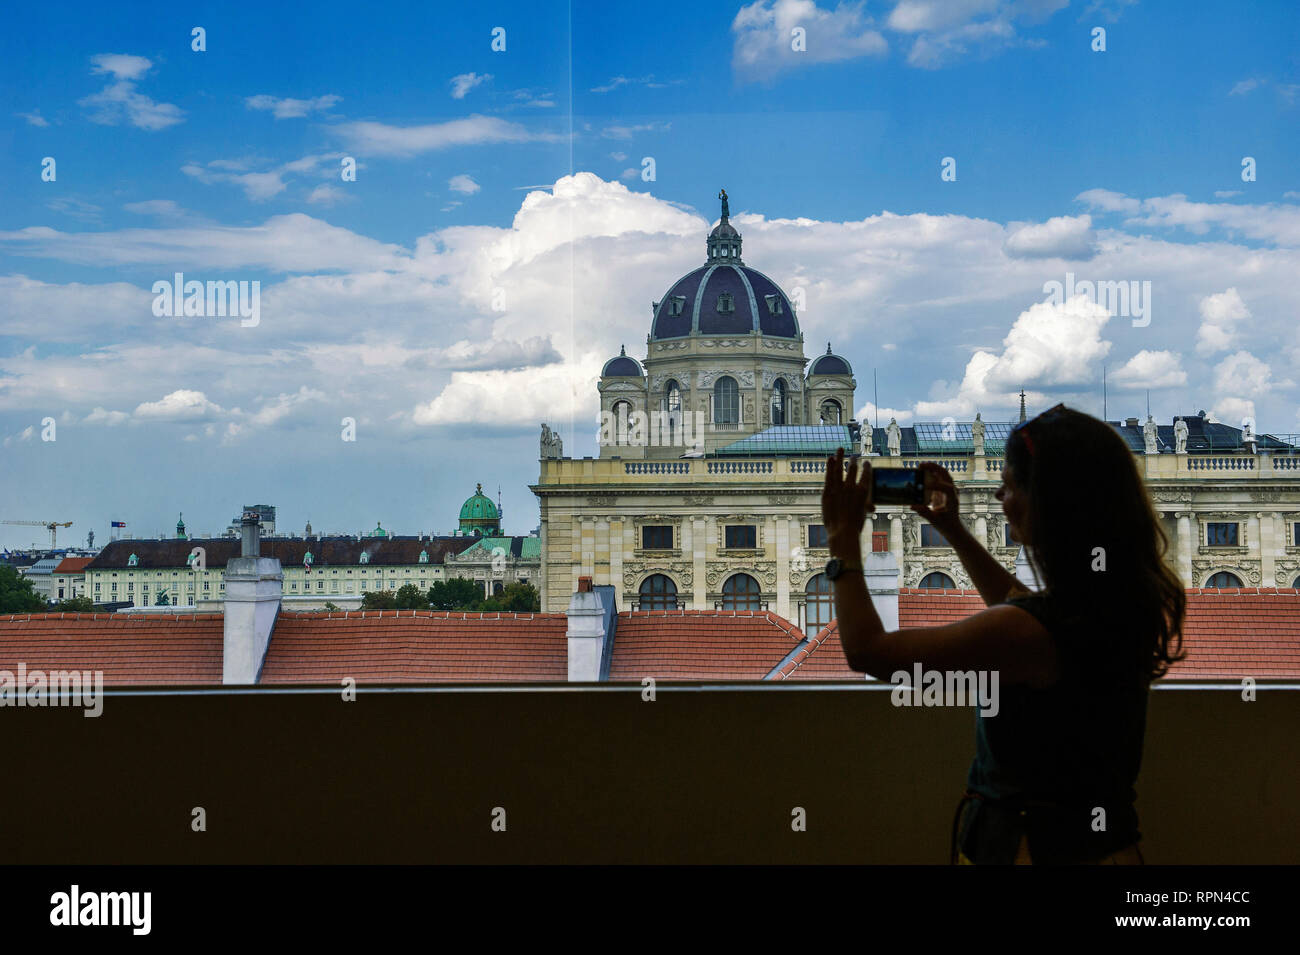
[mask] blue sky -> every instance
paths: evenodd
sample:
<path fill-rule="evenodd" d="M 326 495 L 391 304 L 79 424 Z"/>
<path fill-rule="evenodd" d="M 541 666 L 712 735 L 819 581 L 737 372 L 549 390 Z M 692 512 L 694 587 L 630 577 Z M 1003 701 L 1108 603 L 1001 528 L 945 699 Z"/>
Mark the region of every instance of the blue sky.
<path fill-rule="evenodd" d="M 505 502 L 507 531 L 532 529 L 539 422 L 560 428 L 568 454 L 594 454 L 595 373 L 620 344 L 642 358 L 651 302 L 697 263 L 724 185 L 751 264 L 808 297 L 800 318 L 810 356 L 832 339 L 857 372 L 859 417 L 893 413 L 902 421 L 1009 416 L 1022 383 L 1035 401 L 1065 400 L 1099 413 L 1102 367 L 1111 378 L 1110 416 L 1143 414 L 1148 386 L 1157 419 L 1202 408 L 1233 424 L 1250 415 L 1260 431 L 1297 432 L 1300 199 L 1300 16 L 1290 4 L 965 0 L 840 4 L 766 0 L 749 4 L 497 3 L 469 13 L 454 4 L 314 5 L 284 11 L 254 4 L 133 4 L 127 14 L 79 3 L 16 7 L 0 44 L 0 176 L 0 481 L 7 518 L 74 520 L 74 538 L 121 518 L 139 535 L 170 528 L 182 510 L 192 531 L 219 531 L 243 503 L 276 502 L 283 526 L 354 533 L 379 521 L 399 532 L 446 531 L 477 480 Z M 192 279 L 260 281 L 261 322 L 153 315 L 151 285 L 180 271 Z M 1043 284 L 1077 277 L 1152 283 L 1148 326 L 1077 304 L 1046 304 Z M 28 544 L 31 531 L 0 526 L 0 546 Z M 340 441 L 342 417 L 358 421 L 356 442 Z M 870 406 L 871 368 L 881 379 L 881 409 Z M 956 181 L 940 179 L 942 158 L 956 159 Z M 206 51 L 191 50 L 192 27 L 205 28 Z M 345 157 L 357 161 L 356 182 L 339 178 Z M 1254 158 L 1256 180 L 1242 182 L 1242 157 Z M 505 50 L 491 50 L 493 28 L 505 28 Z M 56 440 L 41 441 L 44 418 L 56 421 Z M 791 50 L 792 29 L 804 29 L 805 50 Z M 43 159 L 55 159 L 56 179 L 42 181 Z M 1105 29 L 1106 51 L 1092 50 L 1095 27 Z"/>

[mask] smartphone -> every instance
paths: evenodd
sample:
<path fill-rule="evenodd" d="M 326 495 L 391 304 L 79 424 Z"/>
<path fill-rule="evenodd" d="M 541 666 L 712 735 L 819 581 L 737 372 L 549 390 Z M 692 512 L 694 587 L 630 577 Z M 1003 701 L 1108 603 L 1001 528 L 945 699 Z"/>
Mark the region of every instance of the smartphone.
<path fill-rule="evenodd" d="M 872 506 L 889 505 L 909 506 L 924 502 L 924 472 L 917 468 L 872 468 L 873 480 L 871 502 Z"/>

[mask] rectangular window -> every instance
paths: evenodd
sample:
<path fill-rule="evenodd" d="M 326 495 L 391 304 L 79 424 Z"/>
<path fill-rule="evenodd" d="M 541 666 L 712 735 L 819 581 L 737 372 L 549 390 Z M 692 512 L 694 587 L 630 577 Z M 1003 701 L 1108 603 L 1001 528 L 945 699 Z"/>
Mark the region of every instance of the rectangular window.
<path fill-rule="evenodd" d="M 643 535 L 642 548 L 647 549 L 671 549 L 673 545 L 673 527 L 669 525 L 647 525 L 642 527 Z"/>
<path fill-rule="evenodd" d="M 950 546 L 948 542 L 938 530 L 938 529 L 928 524 L 921 524 L 921 547 L 946 547 Z"/>
<path fill-rule="evenodd" d="M 317 579 L 317 589 L 322 591 L 324 583 L 323 579 Z"/>
<path fill-rule="evenodd" d="M 816 524 L 808 526 L 808 546 L 812 548 L 828 548 L 828 533 L 826 527 L 820 524 Z"/>
<path fill-rule="evenodd" d="M 1300 546 L 1300 523 L 1295 523 L 1293 526 L 1293 546 Z"/>
<path fill-rule="evenodd" d="M 1011 526 L 1009 522 L 1003 524 L 1004 530 L 1004 545 L 1008 547 L 1018 546 L 1017 542 L 1013 539 Z"/>
<path fill-rule="evenodd" d="M 730 548 L 756 548 L 756 525 L 727 525 L 725 531 L 725 547 Z"/>
<path fill-rule="evenodd" d="M 1206 527 L 1207 541 L 1208 546 L 1238 546 L 1238 523 L 1208 523 Z"/>

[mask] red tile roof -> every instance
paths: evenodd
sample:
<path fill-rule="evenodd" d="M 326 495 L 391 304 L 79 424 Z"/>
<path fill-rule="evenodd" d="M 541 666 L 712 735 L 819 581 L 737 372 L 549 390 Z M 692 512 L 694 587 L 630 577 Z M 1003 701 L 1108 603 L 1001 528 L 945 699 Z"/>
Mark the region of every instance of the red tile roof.
<path fill-rule="evenodd" d="M 79 574 L 84 573 L 84 568 L 95 558 L 91 557 L 65 557 L 55 568 L 53 574 Z"/>
<path fill-rule="evenodd" d="M 1295 589 L 1249 588 L 1220 589 L 1187 589 L 1188 604 L 1183 636 L 1187 658 L 1171 667 L 1167 679 L 1227 678 L 1237 680 L 1247 675 L 1259 678 L 1300 678 L 1300 591 Z M 985 608 L 977 591 L 901 588 L 899 600 L 900 628 L 946 625 Z M 854 679 L 862 676 L 849 669 L 840 644 L 837 621 L 833 621 L 773 678 L 777 679 Z"/>
<path fill-rule="evenodd" d="M 339 683 L 347 676 L 360 683 L 513 682 L 567 680 L 567 615 L 563 613 L 532 613 L 392 610 L 279 614 L 261 676 L 261 683 Z"/>
<path fill-rule="evenodd" d="M 678 610 L 624 611 L 618 614 L 609 679 L 638 681 L 647 676 L 660 680 L 760 680 L 803 639 L 803 633 L 786 619 L 771 611 Z"/>
<path fill-rule="evenodd" d="M 221 684 L 222 677 L 223 616 L 219 614 L 154 615 L 86 613 L 0 615 L 0 669 L 16 672 L 21 661 L 28 670 L 102 670 L 105 685 L 158 685 Z"/>

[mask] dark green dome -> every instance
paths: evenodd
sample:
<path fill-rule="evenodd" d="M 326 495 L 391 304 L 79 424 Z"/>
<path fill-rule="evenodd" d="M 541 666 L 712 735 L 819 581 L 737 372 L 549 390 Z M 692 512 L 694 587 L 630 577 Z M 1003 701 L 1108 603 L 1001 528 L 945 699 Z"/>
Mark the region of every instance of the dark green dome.
<path fill-rule="evenodd" d="M 459 516 L 461 520 L 496 520 L 499 516 L 495 504 L 486 496 L 481 493 L 481 482 L 476 487 L 476 493 L 467 499 L 462 506 Z"/>
<path fill-rule="evenodd" d="M 462 506 L 459 517 L 461 533 L 484 535 L 489 532 L 500 532 L 500 515 L 498 509 L 491 499 L 482 494 L 481 483 L 477 483 L 475 494 L 468 498 Z"/>

